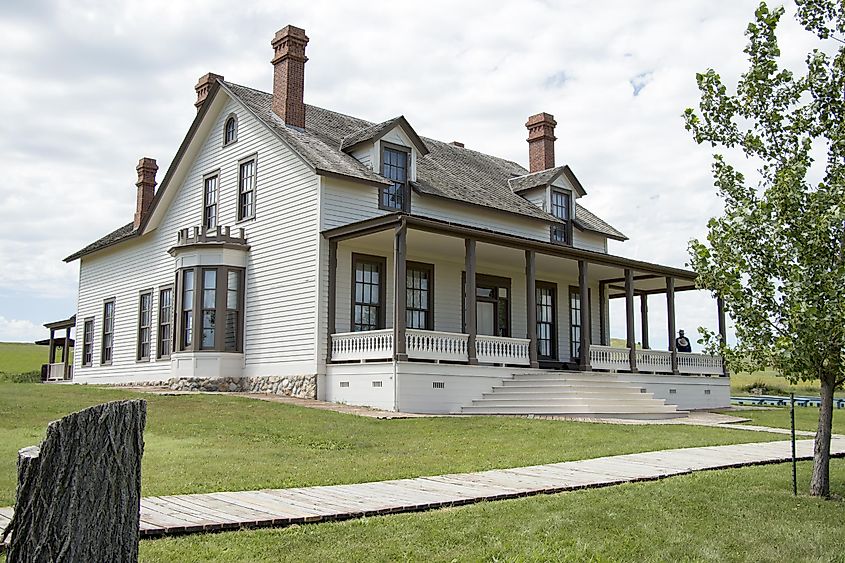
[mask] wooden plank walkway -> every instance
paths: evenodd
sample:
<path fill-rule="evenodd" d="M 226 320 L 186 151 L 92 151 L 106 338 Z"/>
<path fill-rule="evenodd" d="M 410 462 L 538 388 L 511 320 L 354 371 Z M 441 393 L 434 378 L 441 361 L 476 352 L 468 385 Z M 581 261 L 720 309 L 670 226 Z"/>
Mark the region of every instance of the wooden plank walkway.
<path fill-rule="evenodd" d="M 146 497 L 141 500 L 141 536 L 146 537 L 248 528 L 278 526 L 417 511 L 539 494 L 546 494 L 632 482 L 653 480 L 704 470 L 783 462 L 791 459 L 790 441 L 756 443 L 666 450 L 499 470 L 343 485 L 252 491 Z M 812 458 L 813 440 L 799 440 L 797 444 L 798 458 L 804 460 Z M 832 455 L 845 457 L 845 437 L 837 436 L 832 440 Z M 0 508 L 0 533 L 12 516 L 12 508 Z"/>

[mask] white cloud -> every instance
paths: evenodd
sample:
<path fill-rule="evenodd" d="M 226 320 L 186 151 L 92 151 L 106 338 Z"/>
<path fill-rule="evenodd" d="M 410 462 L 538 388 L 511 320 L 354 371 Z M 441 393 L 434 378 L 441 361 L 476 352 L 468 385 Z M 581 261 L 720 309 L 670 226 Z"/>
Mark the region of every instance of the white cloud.
<path fill-rule="evenodd" d="M 37 325 L 29 320 L 8 319 L 0 315 L 0 342 L 32 342 L 46 337 L 44 327 Z"/>

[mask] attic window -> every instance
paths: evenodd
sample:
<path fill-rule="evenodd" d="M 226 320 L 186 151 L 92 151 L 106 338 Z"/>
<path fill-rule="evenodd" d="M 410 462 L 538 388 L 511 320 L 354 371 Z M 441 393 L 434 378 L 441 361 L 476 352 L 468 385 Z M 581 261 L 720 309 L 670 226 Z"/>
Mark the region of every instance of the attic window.
<path fill-rule="evenodd" d="M 550 194 L 551 214 L 558 219 L 564 222 L 564 224 L 551 225 L 551 242 L 558 244 L 568 245 L 572 245 L 571 196 L 568 192 L 553 189 Z"/>
<path fill-rule="evenodd" d="M 382 175 L 393 183 L 381 189 L 379 203 L 380 209 L 409 212 L 410 207 L 410 197 L 408 179 L 408 170 L 410 163 L 410 149 L 386 143 L 382 143 L 381 166 Z"/>
<path fill-rule="evenodd" d="M 231 144 L 237 141 L 238 125 L 237 116 L 233 114 L 227 118 L 225 123 L 224 130 L 224 146 Z"/>

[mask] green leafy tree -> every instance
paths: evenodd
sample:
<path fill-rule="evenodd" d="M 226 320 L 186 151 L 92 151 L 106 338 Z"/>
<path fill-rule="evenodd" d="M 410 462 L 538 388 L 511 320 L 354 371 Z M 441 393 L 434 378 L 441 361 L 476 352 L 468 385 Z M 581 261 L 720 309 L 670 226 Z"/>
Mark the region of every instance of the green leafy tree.
<path fill-rule="evenodd" d="M 687 109 L 684 114 L 686 126 L 698 143 L 710 143 L 716 150 L 712 169 L 718 193 L 724 201 L 724 215 L 709 221 L 707 241 L 690 241 L 691 264 L 699 275 L 698 284 L 724 299 L 726 310 L 735 321 L 737 342 L 731 349 L 705 330 L 704 339 L 712 349 L 718 346 L 734 370 L 753 370 L 772 365 L 791 381 L 819 380 L 821 406 L 815 443 L 811 495 L 829 496 L 829 464 L 833 391 L 845 382 L 845 42 L 845 3 L 841 0 L 797 0 L 796 16 L 802 27 L 817 37 L 819 46 L 806 55 L 806 65 L 797 73 L 782 67 L 776 32 L 785 10 L 781 7 L 771 10 L 762 2 L 746 32 L 748 69 L 739 79 L 734 93 L 730 93 L 718 73 L 711 69 L 696 76 L 701 96 L 699 110 Z M 757 168 L 753 178 L 748 178 L 728 161 L 727 152 Z"/>

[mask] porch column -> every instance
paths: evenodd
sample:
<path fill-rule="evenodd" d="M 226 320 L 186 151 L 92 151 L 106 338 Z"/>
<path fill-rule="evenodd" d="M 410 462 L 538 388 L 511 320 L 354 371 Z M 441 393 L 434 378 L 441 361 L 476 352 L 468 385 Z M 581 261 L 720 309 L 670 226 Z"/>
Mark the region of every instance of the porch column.
<path fill-rule="evenodd" d="M 403 219 L 395 229 L 394 248 L 394 356 L 396 361 L 406 361 L 408 357 L 406 351 L 406 260 L 407 224 Z"/>
<path fill-rule="evenodd" d="M 673 374 L 678 374 L 678 363 L 677 352 L 675 344 L 676 332 L 675 307 L 675 289 L 673 277 L 666 277 L 666 283 L 668 330 L 668 334 L 669 350 L 671 354 L 671 365 Z"/>
<path fill-rule="evenodd" d="M 464 301 L 466 309 L 465 317 L 466 331 L 468 335 L 467 345 L 468 363 L 473 365 L 478 363 L 476 352 L 476 340 L 477 326 L 476 316 L 477 312 L 476 303 L 476 240 L 467 238 L 465 241 L 465 269 L 466 273 L 465 288 L 465 297 Z"/>
<path fill-rule="evenodd" d="M 631 269 L 625 269 L 625 284 L 626 298 L 625 296 L 626 312 L 627 346 L 629 349 L 629 359 L 630 371 L 634 373 L 638 372 L 637 364 L 635 335 L 634 322 L 634 302 L 633 279 L 633 274 Z"/>
<path fill-rule="evenodd" d="M 641 294 L 640 297 L 641 321 L 642 345 L 642 349 L 650 349 L 649 340 L 648 315 L 648 301 L 647 303 L 648 295 L 646 294 Z"/>
<path fill-rule="evenodd" d="M 63 365 L 64 363 L 63 372 L 63 376 L 66 380 L 68 375 L 70 344 L 69 346 L 71 329 L 72 328 L 68 327 L 66 329 L 65 342 L 63 350 Z"/>
<path fill-rule="evenodd" d="M 579 278 L 579 294 L 581 317 L 580 323 L 581 327 L 580 331 L 579 354 L 579 368 L 583 371 L 588 371 L 591 369 L 590 356 L 591 334 L 591 322 L 588 277 L 588 264 L 586 260 L 578 260 Z"/>
<path fill-rule="evenodd" d="M 718 326 L 720 338 L 722 345 L 726 345 L 726 319 L 724 305 L 724 300 L 721 296 L 717 297 L 718 321 Z M 729 375 L 727 366 L 723 358 L 723 376 L 727 376 Z"/>
<path fill-rule="evenodd" d="M 56 349 L 54 336 L 55 330 L 51 328 L 50 330 L 49 347 L 49 358 L 48 363 L 54 363 L 55 357 L 55 349 Z"/>
<path fill-rule="evenodd" d="M 327 299 L 328 303 L 327 310 L 327 337 L 326 364 L 331 363 L 332 359 L 332 336 L 336 331 L 336 306 L 337 297 L 336 293 L 337 285 L 337 257 L 338 245 L 337 241 L 332 239 L 328 244 L 328 286 Z"/>
<path fill-rule="evenodd" d="M 526 277 L 527 322 L 528 326 L 527 334 L 529 341 L 529 357 L 530 367 L 535 368 L 539 367 L 538 357 L 537 334 L 536 281 L 536 256 L 534 250 L 525 250 Z"/>
<path fill-rule="evenodd" d="M 603 282 L 599 282 L 599 321 L 600 329 L 599 327 L 600 345 L 604 346 L 608 346 L 606 319 L 606 284 Z"/>

